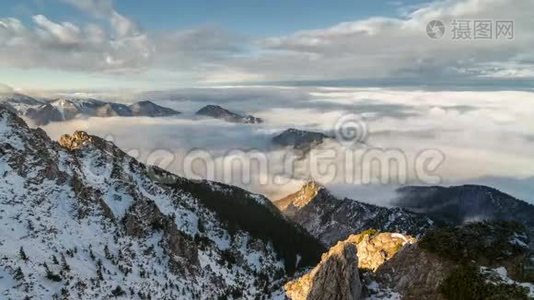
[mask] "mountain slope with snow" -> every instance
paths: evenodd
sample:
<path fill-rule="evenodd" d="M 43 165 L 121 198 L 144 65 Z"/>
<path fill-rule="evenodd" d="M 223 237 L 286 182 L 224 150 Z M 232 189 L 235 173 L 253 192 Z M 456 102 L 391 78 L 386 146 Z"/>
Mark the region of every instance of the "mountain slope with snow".
<path fill-rule="evenodd" d="M 276 206 L 289 218 L 306 229 L 309 233 L 319 239 L 326 245 L 330 246 L 341 240 L 345 239 L 351 235 L 369 229 L 384 231 L 404 233 L 417 236 L 422 234 L 432 227 L 433 223 L 428 217 L 397 208 L 386 208 L 360 202 L 348 198 L 339 199 L 334 196 L 325 188 L 314 182 L 308 182 L 297 192 L 275 202 Z"/>
<path fill-rule="evenodd" d="M 4 93 L 0 95 L 0 104 L 9 107 L 18 112 L 24 115 L 28 109 L 32 107 L 36 107 L 45 104 L 45 102 L 36 99 L 19 93 Z"/>
<path fill-rule="evenodd" d="M 122 297 L 126 299 L 200 299 L 224 297 L 249 299 L 264 295 L 270 297 L 281 296 L 281 287 L 293 271 L 300 271 L 317 263 L 324 248 L 302 230 L 287 221 L 268 206 L 265 198 L 231 187 L 208 182 L 195 182 L 175 176 L 162 170 L 148 167 L 128 156 L 110 142 L 80 132 L 62 138 L 61 144 L 50 140 L 42 130 L 29 128 L 20 118 L 0 105 L 0 234 L 0 299 L 21 299 L 25 297 L 82 299 Z M 253 201 L 270 214 L 263 214 L 268 222 L 284 224 L 287 230 L 284 238 L 273 239 L 262 235 L 262 224 L 231 224 L 218 212 L 205 204 L 218 199 L 200 199 L 202 193 L 194 192 L 192 187 L 205 193 L 230 193 L 243 196 L 240 201 L 245 204 Z M 284 243 L 291 245 L 292 250 L 287 252 Z M 303 242 L 295 245 L 294 240 Z"/>

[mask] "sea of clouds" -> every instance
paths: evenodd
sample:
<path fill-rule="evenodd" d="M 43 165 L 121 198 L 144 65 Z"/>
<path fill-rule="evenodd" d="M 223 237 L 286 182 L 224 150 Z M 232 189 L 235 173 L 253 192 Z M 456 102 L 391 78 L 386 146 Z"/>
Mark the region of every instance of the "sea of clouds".
<path fill-rule="evenodd" d="M 134 117 L 90 118 L 50 124 L 43 127 L 52 138 L 77 130 L 84 130 L 112 141 L 142 162 L 158 165 L 175 173 L 189 177 L 206 178 L 234 184 L 265 195 L 274 200 L 293 192 L 306 180 L 315 179 L 332 189 L 335 194 L 363 201 L 385 205 L 394 197 L 394 189 L 400 185 L 440 184 L 444 185 L 474 183 L 490 185 L 534 204 L 534 165 L 531 160 L 534 149 L 534 93 L 526 91 L 437 91 L 361 88 L 274 87 L 234 87 L 195 88 L 139 94 L 125 101 L 148 100 L 183 112 L 180 116 L 161 118 Z M 364 143 L 348 146 L 333 139 L 325 143 L 304 159 L 287 150 L 273 147 L 271 137 L 290 127 L 332 133 L 339 119 L 348 114 L 358 115 L 364 121 L 367 134 Z M 352 161 L 347 165 L 343 153 L 365 153 L 370 150 L 394 151 L 402 154 L 407 163 L 398 171 L 393 164 L 385 179 L 379 166 Z M 217 104 L 236 112 L 252 114 L 265 120 L 263 124 L 238 124 L 195 116 L 194 112 L 206 104 Z M 214 173 L 208 173 L 202 159 L 213 161 Z M 244 175 L 239 160 L 251 162 Z M 268 163 L 267 168 L 256 162 L 259 157 Z M 417 168 L 423 168 L 424 176 L 419 176 Z M 288 161 L 293 166 L 288 173 Z"/>

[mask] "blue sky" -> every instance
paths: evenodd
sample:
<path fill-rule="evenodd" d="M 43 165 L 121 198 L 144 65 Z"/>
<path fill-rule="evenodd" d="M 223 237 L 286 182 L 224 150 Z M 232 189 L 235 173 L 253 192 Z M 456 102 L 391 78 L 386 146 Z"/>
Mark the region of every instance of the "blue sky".
<path fill-rule="evenodd" d="M 534 46 L 533 18 L 534 4 L 531 0 L 491 0 L 373 1 L 235 0 L 127 1 L 99 0 L 2 0 L 0 6 L 0 83 L 18 89 L 165 89 L 184 86 L 239 84 L 342 85 L 388 84 L 418 86 L 438 85 L 452 88 L 471 85 L 517 87 L 509 83 L 519 82 L 530 89 L 534 78 L 534 56 L 531 50 Z M 511 39 L 471 40 L 453 40 L 451 24 L 456 19 L 513 20 L 515 36 Z M 446 23 L 445 34 L 441 39 L 431 39 L 426 32 L 427 24 L 434 20 Z"/>
<path fill-rule="evenodd" d="M 138 23 L 146 30 L 172 30 L 196 26 L 203 24 L 214 24 L 246 34 L 261 35 L 286 34 L 297 30 L 327 27 L 338 23 L 366 18 L 372 16 L 393 16 L 398 15 L 400 10 L 429 1 L 415 0 L 401 2 L 395 1 L 338 0 L 334 2 L 318 0 L 286 0 L 282 1 L 254 0 L 155 0 L 151 1 L 114 1 L 116 9 Z M 66 5 L 59 0 L 2 0 L 0 4 L 0 10 L 4 17 L 16 17 L 29 20 L 33 14 L 42 14 L 54 19 L 75 22 L 88 17 L 74 7 Z"/>
<path fill-rule="evenodd" d="M 268 35 L 277 34 L 286 34 L 297 30 L 327 27 L 342 22 L 351 21 L 372 16 L 391 16 L 398 13 L 399 5 L 392 2 L 382 1 L 348 0 L 338 0 L 334 2 L 318 0 L 290 0 L 280 1 L 252 0 L 202 0 L 172 1 L 159 0 L 147 2 L 142 0 L 143 4 L 131 6 L 125 0 L 116 6 L 149 28 L 170 29 L 178 27 L 186 27 L 204 23 L 213 23 L 221 25 L 230 29 L 250 34 Z M 411 0 L 412 4 L 423 1 Z"/>

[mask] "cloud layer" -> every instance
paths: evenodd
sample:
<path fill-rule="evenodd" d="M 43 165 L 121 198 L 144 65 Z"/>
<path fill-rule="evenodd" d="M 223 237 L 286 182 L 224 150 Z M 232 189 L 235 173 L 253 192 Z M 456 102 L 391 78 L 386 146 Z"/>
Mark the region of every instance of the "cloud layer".
<path fill-rule="evenodd" d="M 265 81 L 289 82 L 300 81 L 379 80 L 383 83 L 392 82 L 430 83 L 434 81 L 445 81 L 452 84 L 474 79 L 488 79 L 532 78 L 534 74 L 534 59 L 531 50 L 534 45 L 533 20 L 530 13 L 534 8 L 534 3 L 529 0 L 506 1 L 502 0 L 457 0 L 435 1 L 396 17 L 376 17 L 337 24 L 332 27 L 301 31 L 286 35 L 263 38 L 246 37 L 213 25 L 162 32 L 144 31 L 126 16 L 116 11 L 110 0 L 61 0 L 66 4 L 74 6 L 90 17 L 91 23 L 79 24 L 50 19 L 42 14 L 33 16 L 32 24 L 24 24 L 21 20 L 13 18 L 0 18 L 0 65 L 21 68 L 45 68 L 75 71 L 129 74 L 148 71 L 159 76 L 207 83 Z M 514 39 L 468 40 L 452 40 L 451 21 L 458 20 L 512 20 L 514 24 Z M 426 33 L 426 25 L 432 20 L 441 20 L 446 26 L 445 36 L 438 40 L 430 39 Z"/>
<path fill-rule="evenodd" d="M 531 11 L 534 5 L 531 1 L 523 0 L 513 2 L 500 0 L 480 1 L 474 0 L 458 1 L 450 0 L 431 3 L 416 10 L 401 18 L 372 18 L 358 21 L 342 23 L 329 28 L 297 32 L 288 36 L 268 38 L 259 42 L 263 48 L 274 50 L 277 54 L 262 56 L 256 59 L 241 62 L 244 69 L 252 72 L 258 65 L 267 79 L 274 80 L 283 76 L 288 80 L 323 80 L 331 78 L 365 79 L 374 78 L 417 78 L 426 83 L 433 79 L 441 80 L 450 76 L 457 76 L 459 80 L 475 77 L 511 77 L 532 76 L 532 56 L 529 50 L 533 45 L 534 34 L 531 32 L 534 22 L 527 11 Z M 456 19 L 465 20 L 483 19 L 488 20 L 514 20 L 515 36 L 513 40 L 492 39 L 488 40 L 453 40 L 451 23 Z M 433 20 L 441 20 L 446 26 L 445 36 L 439 40 L 430 39 L 426 33 L 426 25 Z"/>
<path fill-rule="evenodd" d="M 414 158 L 424 150 L 436 150 L 443 153 L 445 160 L 433 174 L 441 176 L 441 184 L 476 183 L 490 183 L 520 197 L 527 195 L 525 187 L 532 183 L 534 171 L 531 163 L 534 143 L 531 137 L 534 133 L 532 92 L 452 92 L 410 91 L 383 89 L 242 87 L 244 88 L 229 88 L 184 89 L 171 92 L 150 94 L 152 100 L 184 112 L 180 117 L 162 119 L 140 118 L 96 118 L 47 125 L 44 129 L 55 138 L 66 132 L 82 129 L 103 137 L 110 137 L 123 149 L 136 151 L 132 153 L 142 161 L 159 164 L 174 172 L 184 175 L 184 159 L 191 151 L 204 150 L 220 165 L 213 179 L 225 181 L 265 194 L 274 199 L 281 197 L 297 188 L 302 181 L 313 175 L 303 162 L 296 162 L 298 172 L 288 174 L 282 173 L 287 152 L 272 147 L 270 140 L 274 135 L 290 127 L 326 132 L 331 131 L 339 118 L 349 113 L 361 115 L 367 121 L 369 130 L 366 149 L 380 149 L 400 151 L 408 159 L 407 184 L 424 184 L 414 172 Z M 349 182 L 344 173 L 327 171 L 322 178 L 341 195 L 372 202 L 384 203 L 398 182 L 393 179 L 389 185 L 362 185 L 358 174 L 363 174 L 359 164 L 346 168 L 357 176 Z M 208 103 L 216 103 L 235 111 L 249 113 L 265 119 L 266 123 L 258 125 L 233 124 L 217 120 L 198 118 L 192 113 Z M 240 166 L 230 166 L 223 159 L 233 156 L 252 158 L 255 154 L 252 150 L 263 152 L 270 165 L 268 170 L 253 166 L 251 182 L 242 182 L 239 177 L 229 178 L 222 174 Z M 343 147 L 334 141 L 324 145 L 317 153 L 322 156 L 332 150 L 343 151 Z M 339 167 L 343 156 L 319 161 L 318 166 L 325 169 L 334 163 Z M 262 175 L 270 178 L 281 177 L 282 184 L 262 183 Z M 147 94 L 142 94 L 139 99 L 146 99 Z"/>

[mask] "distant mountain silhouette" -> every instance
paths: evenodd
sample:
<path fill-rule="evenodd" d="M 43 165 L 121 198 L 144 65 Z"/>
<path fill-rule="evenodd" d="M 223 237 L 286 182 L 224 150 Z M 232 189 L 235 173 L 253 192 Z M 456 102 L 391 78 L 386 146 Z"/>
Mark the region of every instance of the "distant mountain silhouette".
<path fill-rule="evenodd" d="M 263 119 L 255 117 L 251 115 L 242 115 L 228 110 L 220 106 L 216 105 L 207 105 L 196 112 L 196 115 L 206 116 L 227 121 L 227 122 L 240 123 L 252 124 L 263 123 Z"/>

